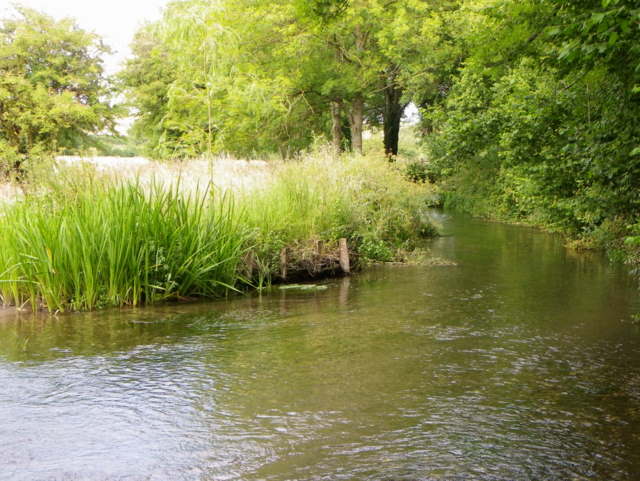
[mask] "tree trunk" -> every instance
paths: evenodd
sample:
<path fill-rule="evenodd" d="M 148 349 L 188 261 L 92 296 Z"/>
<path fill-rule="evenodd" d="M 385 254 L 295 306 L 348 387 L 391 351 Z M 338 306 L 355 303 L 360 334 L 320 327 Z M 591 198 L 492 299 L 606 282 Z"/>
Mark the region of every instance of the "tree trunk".
<path fill-rule="evenodd" d="M 350 127 L 350 123 L 348 118 L 342 117 L 341 122 L 341 130 L 343 142 L 343 150 L 352 151 L 351 132 Z"/>
<path fill-rule="evenodd" d="M 363 141 L 362 136 L 364 116 L 364 100 L 362 96 L 357 96 L 351 103 L 351 110 L 349 116 L 352 147 L 354 152 L 361 154 L 363 154 Z"/>
<path fill-rule="evenodd" d="M 400 122 L 406 106 L 400 103 L 403 91 L 395 82 L 393 77 L 388 80 L 384 90 L 384 106 L 383 119 L 384 145 L 385 153 L 391 161 L 398 153 Z"/>
<path fill-rule="evenodd" d="M 335 155 L 339 155 L 342 151 L 342 136 L 341 103 L 339 100 L 332 100 L 330 104 L 331 109 L 332 125 L 332 144 Z"/>

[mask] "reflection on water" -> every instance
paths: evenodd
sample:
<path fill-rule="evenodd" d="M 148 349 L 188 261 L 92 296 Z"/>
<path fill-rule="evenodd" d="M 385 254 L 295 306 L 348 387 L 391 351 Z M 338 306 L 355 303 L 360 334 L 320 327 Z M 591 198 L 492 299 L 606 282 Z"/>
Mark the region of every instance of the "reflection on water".
<path fill-rule="evenodd" d="M 484 480 L 631 480 L 640 470 L 640 329 L 630 319 L 639 306 L 636 285 L 622 272 L 596 256 L 584 257 L 565 250 L 558 238 L 524 228 L 444 217 L 446 236 L 432 242 L 433 254 L 457 261 L 457 266 L 375 268 L 349 279 L 331 281 L 326 292 L 274 291 L 270 294 L 214 303 L 43 318 L 9 319 L 0 324 L 0 480 L 347 480 L 479 479 Z"/>

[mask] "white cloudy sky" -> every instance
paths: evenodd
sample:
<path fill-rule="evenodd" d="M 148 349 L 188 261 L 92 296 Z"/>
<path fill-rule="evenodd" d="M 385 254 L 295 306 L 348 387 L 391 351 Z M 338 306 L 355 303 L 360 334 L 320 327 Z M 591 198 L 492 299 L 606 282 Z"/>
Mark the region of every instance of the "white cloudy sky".
<path fill-rule="evenodd" d="M 44 12 L 56 18 L 69 17 L 74 17 L 81 28 L 97 33 L 104 38 L 106 44 L 110 46 L 116 53 L 105 60 L 105 65 L 108 72 L 112 73 L 116 71 L 120 63 L 129 53 L 129 45 L 137 28 L 145 22 L 159 18 L 163 6 L 167 4 L 169 0 L 18 0 L 18 3 Z M 16 0 L 0 0 L 0 18 L 12 14 L 12 6 Z"/>

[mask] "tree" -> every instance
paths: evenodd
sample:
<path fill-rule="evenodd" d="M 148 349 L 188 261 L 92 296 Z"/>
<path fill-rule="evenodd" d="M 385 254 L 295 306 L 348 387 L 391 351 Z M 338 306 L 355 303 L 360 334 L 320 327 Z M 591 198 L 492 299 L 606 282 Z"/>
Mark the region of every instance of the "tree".
<path fill-rule="evenodd" d="M 435 55 L 434 50 L 447 50 L 437 43 L 444 37 L 436 29 L 447 30 L 431 19 L 458 5 L 456 0 L 421 1 L 365 0 L 221 0 L 214 3 L 202 0 L 186 0 L 170 4 L 162 20 L 137 37 L 134 47 L 136 58 L 129 63 L 123 77 L 129 99 L 140 113 L 137 127 L 156 145 L 159 155 L 192 156 L 204 152 L 229 152 L 242 155 L 277 151 L 283 156 L 304 149 L 319 135 L 330 137 L 335 150 L 339 151 L 348 146 L 361 154 L 364 123 L 378 117 L 384 128 L 384 147 L 389 156 L 397 155 L 400 123 L 407 102 L 422 94 L 425 77 L 437 77 L 449 72 L 452 55 Z M 149 92 L 149 82 L 159 82 L 157 92 Z M 163 104 L 148 104 L 151 99 L 161 100 Z"/>
<path fill-rule="evenodd" d="M 605 65 L 624 81 L 629 89 L 640 93 L 640 17 L 640 9 L 636 0 L 558 0 L 554 12 L 553 22 L 547 33 L 560 45 L 555 48 L 556 59 L 567 71 L 573 69 L 592 69 L 600 65 Z"/>
<path fill-rule="evenodd" d="M 17 17 L 0 20 L 0 148 L 4 170 L 23 170 L 31 158 L 43 153 L 51 153 L 62 147 L 75 145 L 89 134 L 113 128 L 116 110 L 108 103 L 110 89 L 103 72 L 101 56 L 110 51 L 96 35 L 82 30 L 70 19 L 57 20 L 31 9 L 17 6 Z"/>
<path fill-rule="evenodd" d="M 385 153 L 391 157 L 397 155 L 400 125 L 405 108 L 428 76 L 441 78 L 451 73 L 458 59 L 452 42 L 444 35 L 449 33 L 438 20 L 444 13 L 459 7 L 457 0 L 440 0 L 429 2 L 418 0 L 400 1 L 390 0 L 297 0 L 298 7 L 295 22 L 304 24 L 303 31 L 310 32 L 320 51 L 331 53 L 322 60 L 310 57 L 300 60 L 313 62 L 309 69 L 324 69 L 323 81 L 315 88 L 328 98 L 327 106 L 331 109 L 333 146 L 341 145 L 338 124 L 341 110 L 345 110 L 349 121 L 351 143 L 355 151 L 362 152 L 362 133 L 364 121 L 368 119 L 372 124 L 383 123 Z"/>
<path fill-rule="evenodd" d="M 134 107 L 137 118 L 128 134 L 140 141 L 146 155 L 153 157 L 164 157 L 170 154 L 169 146 L 171 138 L 179 137 L 181 133 L 164 128 L 163 121 L 168 112 L 169 92 L 170 87 L 177 77 L 175 62 L 162 42 L 158 31 L 155 25 L 150 24 L 143 27 L 137 32 L 131 45 L 133 58 L 127 60 L 124 68 L 118 75 L 118 85 L 126 94 L 129 105 Z"/>
<path fill-rule="evenodd" d="M 145 27 L 146 33 L 137 36 L 133 46 L 135 57 L 127 65 L 121 76 L 123 87 L 138 116 L 134 129 L 149 140 L 149 152 L 158 157 L 191 157 L 206 153 L 227 152 L 242 156 L 277 153 L 285 157 L 306 147 L 325 130 L 327 119 L 316 102 L 319 96 L 306 88 L 308 77 L 296 48 L 304 49 L 303 57 L 312 53 L 290 33 L 291 4 L 276 8 L 261 1 L 251 2 L 232 0 L 216 3 L 200 0 L 189 0 L 170 4 L 163 18 L 156 24 Z M 158 90 L 149 89 L 149 82 L 158 82 Z"/>

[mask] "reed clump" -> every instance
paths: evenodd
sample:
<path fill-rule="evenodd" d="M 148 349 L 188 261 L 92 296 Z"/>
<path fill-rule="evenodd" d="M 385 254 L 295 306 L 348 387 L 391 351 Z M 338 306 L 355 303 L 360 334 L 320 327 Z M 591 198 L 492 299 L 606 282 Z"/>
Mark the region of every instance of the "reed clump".
<path fill-rule="evenodd" d="M 204 297 L 211 298 L 266 285 L 278 278 L 280 253 L 284 246 L 291 249 L 293 262 L 318 258 L 305 252 L 319 241 L 330 247 L 341 237 L 348 238 L 352 249 L 363 259 L 386 260 L 398 249 L 405 249 L 422 236 L 434 235 L 434 230 L 424 213 L 430 201 L 429 186 L 412 184 L 381 160 L 359 158 L 333 159 L 317 156 L 303 161 L 274 164 L 264 182 L 250 191 L 226 190 L 215 187 L 208 178 L 200 187 L 185 189 L 179 183 L 141 183 L 133 179 L 102 179 L 96 175 L 81 176 L 74 181 L 48 182 L 46 188 L 33 191 L 18 201 L 0 208 L 0 294 L 3 304 L 59 311 L 146 304 L 162 301 Z"/>
<path fill-rule="evenodd" d="M 437 204 L 438 200 L 433 187 L 428 184 L 418 184 L 408 181 L 401 170 L 381 158 L 356 156 L 337 159 L 327 154 L 317 153 L 312 157 L 275 165 L 271 181 L 249 192 L 239 192 L 238 198 L 246 212 L 246 224 L 253 232 L 256 257 L 262 265 L 269 266 L 264 271 L 267 275 L 277 271 L 278 253 L 281 248 L 298 244 L 301 257 L 315 239 L 332 244 L 342 237 L 347 238 L 350 246 L 362 261 L 392 261 L 399 250 L 412 250 L 421 238 L 436 236 L 437 232 L 427 213 L 427 208 Z"/>

